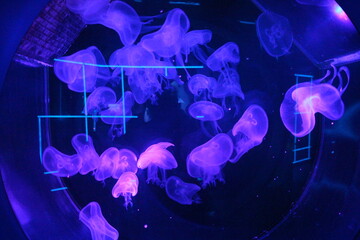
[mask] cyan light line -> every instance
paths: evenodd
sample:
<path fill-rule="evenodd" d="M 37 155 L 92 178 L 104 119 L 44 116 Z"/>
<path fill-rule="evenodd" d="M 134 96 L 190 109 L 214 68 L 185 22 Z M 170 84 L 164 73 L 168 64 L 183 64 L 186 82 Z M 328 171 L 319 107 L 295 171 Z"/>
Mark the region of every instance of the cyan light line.
<path fill-rule="evenodd" d="M 173 1 L 169 1 L 169 4 L 184 5 L 201 6 L 200 5 L 200 3 L 196 2 L 185 2 Z"/>
<path fill-rule="evenodd" d="M 238 21 L 243 24 L 253 25 L 257 24 L 255 22 L 243 21 Z"/>
<path fill-rule="evenodd" d="M 60 171 L 47 171 L 49 172 L 44 172 L 44 174 L 49 174 L 58 173 Z"/>
<path fill-rule="evenodd" d="M 196 118 L 204 118 L 204 116 L 196 116 Z"/>
<path fill-rule="evenodd" d="M 169 76 L 168 75 L 168 69 L 169 68 L 165 67 L 165 77 Z"/>
<path fill-rule="evenodd" d="M 312 159 L 310 158 L 305 158 L 303 159 L 297 160 L 292 163 L 295 164 L 300 162 L 302 162 Z"/>
<path fill-rule="evenodd" d="M 121 80 L 123 101 L 122 100 L 123 112 L 123 116 L 125 116 L 126 112 L 125 114 L 125 102 L 124 87 L 124 72 L 122 67 L 121 70 Z M 123 117 L 123 129 L 125 135 L 126 133 L 126 121 L 125 117 Z"/>
<path fill-rule="evenodd" d="M 50 191 L 53 192 L 63 190 L 69 189 L 66 187 L 62 187 L 60 188 L 51 189 Z"/>
<path fill-rule="evenodd" d="M 294 76 L 299 77 L 312 78 L 314 77 L 311 75 L 298 74 L 294 74 Z"/>
<path fill-rule="evenodd" d="M 295 152 L 307 149 L 310 149 L 311 147 L 312 146 L 307 146 L 305 147 L 293 149 L 293 151 L 297 151 Z"/>
<path fill-rule="evenodd" d="M 181 69 L 185 69 L 183 68 L 190 69 L 200 69 L 205 67 L 203 66 L 163 66 L 138 66 L 120 65 L 105 65 L 89 63 L 73 61 L 60 59 L 54 59 L 54 61 L 70 63 L 83 65 L 88 66 L 102 67 L 119 68 L 155 68 L 160 69 L 164 68 Z"/>
<path fill-rule="evenodd" d="M 87 104 L 86 87 L 86 80 L 85 69 L 85 65 L 82 65 L 82 74 L 83 80 L 84 96 L 84 112 L 86 117 L 88 115 L 87 108 Z M 88 142 L 88 118 L 85 118 L 85 128 L 86 142 Z"/>
<path fill-rule="evenodd" d="M 41 119 L 42 118 L 38 117 L 38 131 L 39 137 L 38 135 L 39 139 L 39 155 L 41 163 L 42 165 L 42 136 L 41 123 Z"/>
<path fill-rule="evenodd" d="M 81 115 L 39 115 L 38 118 L 75 118 L 73 119 L 80 118 L 138 118 L 138 116 L 102 116 L 94 115 L 96 116 L 87 115 L 89 116 Z"/>

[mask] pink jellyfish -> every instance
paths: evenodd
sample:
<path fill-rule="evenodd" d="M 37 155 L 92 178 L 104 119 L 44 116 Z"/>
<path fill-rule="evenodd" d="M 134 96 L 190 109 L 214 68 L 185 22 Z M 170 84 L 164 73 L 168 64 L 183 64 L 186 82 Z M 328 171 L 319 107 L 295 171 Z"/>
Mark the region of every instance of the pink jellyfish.
<path fill-rule="evenodd" d="M 137 163 L 138 168 L 143 169 L 147 168 L 147 175 L 148 173 L 147 181 L 148 183 L 152 182 L 161 187 L 163 187 L 166 181 L 166 171 L 177 167 L 178 166 L 175 158 L 172 153 L 167 150 L 167 148 L 174 145 L 168 142 L 159 142 L 148 147 L 140 156 Z M 158 171 L 160 171 L 161 177 L 158 176 Z"/>
<path fill-rule="evenodd" d="M 193 163 L 189 157 L 188 157 L 186 161 L 187 165 L 187 171 L 190 176 L 194 178 L 198 178 L 198 179 L 202 180 L 202 188 L 205 188 L 210 185 L 216 185 L 216 181 L 223 182 L 221 183 L 225 182 L 221 170 L 223 166 L 212 166 L 202 167 L 197 165 Z"/>
<path fill-rule="evenodd" d="M 78 134 L 73 137 L 71 142 L 78 155 L 81 160 L 82 164 L 81 168 L 79 171 L 80 174 L 84 175 L 98 168 L 100 164 L 101 163 L 100 158 L 95 149 L 93 143 L 91 136 L 88 136 L 88 140 L 85 134 Z"/>
<path fill-rule="evenodd" d="M 167 195 L 173 200 L 181 204 L 186 205 L 190 205 L 193 203 L 200 203 L 200 199 L 198 195 L 197 196 L 197 192 L 201 190 L 201 189 L 198 185 L 184 182 L 180 178 L 175 176 L 171 176 L 171 177 L 167 179 L 165 187 Z"/>
<path fill-rule="evenodd" d="M 109 6 L 109 1 L 107 0 L 66 0 L 66 5 L 69 9 L 71 11 L 80 15 L 85 23 L 88 24 L 98 24 L 102 23 L 103 18 Z"/>
<path fill-rule="evenodd" d="M 131 150 L 127 149 L 120 149 L 118 159 L 117 157 L 113 163 L 113 167 L 114 167 L 112 175 L 113 178 L 117 179 L 125 172 L 130 172 L 137 173 L 138 170 L 137 165 L 137 156 Z"/>
<path fill-rule="evenodd" d="M 213 71 L 217 71 L 221 72 L 225 71 L 230 68 L 230 64 L 236 64 L 240 62 L 239 48 L 238 48 L 237 44 L 236 44 L 232 42 L 228 42 L 222 46 L 217 49 L 213 54 L 209 56 L 206 62 L 207 66 Z"/>
<path fill-rule="evenodd" d="M 123 124 L 124 119 L 120 117 L 123 116 L 129 116 L 133 115 L 131 110 L 134 104 L 134 100 L 133 93 L 129 91 L 124 92 L 124 97 L 122 97 L 119 101 L 114 104 L 108 104 L 108 109 L 101 111 L 100 114 L 102 117 L 101 119 L 104 123 L 112 125 Z M 113 116 L 120 116 L 116 118 L 114 118 L 110 117 Z M 125 112 L 122 111 L 125 109 Z M 130 119 L 125 119 L 128 120 Z"/>
<path fill-rule="evenodd" d="M 235 163 L 247 152 L 252 148 L 260 144 L 265 136 L 268 130 L 268 119 L 265 111 L 260 106 L 256 105 L 250 105 L 246 110 L 238 121 L 232 129 L 232 135 L 234 139 L 235 152 L 235 156 L 229 160 L 230 162 Z"/>
<path fill-rule="evenodd" d="M 345 67 L 341 67 L 338 72 L 334 67 L 334 75 L 331 80 L 325 82 L 326 78 L 330 75 L 329 70 L 327 73 L 322 79 L 316 80 L 311 83 L 307 82 L 302 83 L 292 86 L 286 93 L 283 101 L 280 107 L 280 112 L 281 118 L 286 128 L 296 137 L 302 137 L 310 133 L 313 129 L 315 125 L 315 113 L 319 113 L 332 120 L 337 120 L 341 118 L 344 112 L 344 104 L 341 98 L 341 96 L 349 84 L 350 76 L 349 70 Z M 339 85 L 336 89 L 332 84 L 337 76 Z M 342 74 L 343 72 L 348 80 L 344 86 Z"/>
<path fill-rule="evenodd" d="M 110 88 L 106 87 L 98 87 L 88 96 L 87 101 L 87 110 L 88 114 L 97 115 L 99 112 L 104 110 L 108 108 L 109 104 L 115 104 L 116 100 L 116 95 L 114 91 Z"/>
<path fill-rule="evenodd" d="M 56 76 L 63 82 L 67 84 L 70 90 L 77 92 L 84 92 L 84 83 L 85 81 L 86 92 L 91 92 L 97 87 L 105 85 L 110 78 L 110 72 L 108 68 L 104 67 L 100 67 L 96 66 L 105 64 L 104 58 L 98 48 L 94 46 L 88 48 L 77 52 L 72 55 L 60 58 L 60 61 L 55 61 L 54 66 L 54 71 Z M 73 63 L 74 62 L 87 63 L 92 65 L 85 65 Z M 70 61 L 72 62 L 65 62 Z"/>
<path fill-rule="evenodd" d="M 119 198 L 117 197 L 122 196 L 124 199 L 124 205 L 126 209 L 128 205 L 132 206 L 132 198 L 136 195 L 138 191 L 138 187 L 139 183 L 138 178 L 135 173 L 131 172 L 124 172 L 120 177 L 116 183 L 112 190 L 112 194 L 114 198 Z"/>
<path fill-rule="evenodd" d="M 51 146 L 50 146 L 45 149 L 45 150 L 43 154 L 42 161 L 45 169 L 50 172 L 54 175 L 60 177 L 69 177 L 74 175 L 78 173 L 80 169 L 82 164 L 80 159 L 77 154 L 73 155 L 70 156 L 62 153 L 55 148 Z"/>
<path fill-rule="evenodd" d="M 91 231 L 91 235 L 93 240 L 118 240 L 119 234 L 117 230 L 109 224 L 102 214 L 100 206 L 97 202 L 91 202 L 87 205 L 80 211 L 79 216 L 80 221 L 84 223 L 89 229 Z"/>
<path fill-rule="evenodd" d="M 100 161 L 101 161 L 100 165 L 96 170 L 94 175 L 96 180 L 98 181 L 102 181 L 112 176 L 115 169 L 114 168 L 114 164 L 119 158 L 119 151 L 118 149 L 114 147 L 110 147 L 103 152 L 100 157 Z"/>

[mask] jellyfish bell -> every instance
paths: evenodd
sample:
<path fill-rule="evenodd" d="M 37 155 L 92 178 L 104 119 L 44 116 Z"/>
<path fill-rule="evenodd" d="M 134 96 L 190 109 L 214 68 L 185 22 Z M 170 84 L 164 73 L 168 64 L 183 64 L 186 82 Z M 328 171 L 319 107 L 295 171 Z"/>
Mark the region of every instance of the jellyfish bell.
<path fill-rule="evenodd" d="M 112 176 L 115 169 L 115 164 L 118 160 L 120 156 L 119 155 L 119 151 L 116 147 L 111 147 L 107 149 L 100 155 L 100 165 L 95 171 L 95 179 L 98 181 L 102 181 Z"/>
<path fill-rule="evenodd" d="M 200 62 L 205 63 L 207 58 L 207 56 L 204 52 L 200 47 L 200 46 L 205 45 L 211 41 L 212 37 L 212 32 L 209 30 L 194 30 L 187 33 L 186 33 L 183 39 L 181 49 L 181 53 L 185 55 L 186 55 L 185 62 L 189 61 L 188 60 L 188 55 L 192 52 L 196 59 L 198 59 Z"/>
<path fill-rule="evenodd" d="M 132 172 L 136 174 L 138 170 L 137 165 L 137 157 L 131 150 L 127 149 L 121 149 L 117 152 L 119 152 L 119 157 L 115 159 L 114 164 L 114 170 L 112 174 L 113 178 L 117 179 L 125 172 Z"/>
<path fill-rule="evenodd" d="M 237 44 L 236 44 L 232 42 L 228 42 L 222 46 L 217 49 L 213 54 L 209 56 L 206 62 L 206 65 L 213 71 L 221 71 L 230 67 L 229 64 L 236 64 L 240 62 L 239 48 L 238 48 Z"/>
<path fill-rule="evenodd" d="M 66 0 L 66 5 L 70 11 L 71 11 L 80 15 L 85 24 L 101 24 L 103 20 L 105 14 L 109 6 L 109 1 L 107 0 Z"/>
<path fill-rule="evenodd" d="M 260 145 L 268 130 L 268 118 L 266 112 L 260 106 L 256 105 L 250 105 L 245 111 L 241 117 L 238 121 L 233 127 L 231 132 L 234 140 L 234 156 L 228 161 L 235 163 L 247 152 L 254 147 Z"/>
<path fill-rule="evenodd" d="M 131 172 L 124 172 L 119 178 L 112 190 L 112 194 L 114 198 L 119 198 L 117 197 L 122 196 L 124 199 L 124 205 L 127 209 L 128 205 L 132 206 L 132 198 L 136 195 L 138 191 L 138 187 L 139 183 L 138 178 L 135 173 Z"/>
<path fill-rule="evenodd" d="M 197 196 L 197 192 L 201 190 L 201 189 L 198 185 L 184 182 L 183 180 L 178 177 L 174 176 L 172 176 L 167 179 L 165 186 L 165 189 L 168 196 L 173 200 L 181 204 L 186 205 L 190 205 L 194 203 L 199 203 L 201 199 Z"/>
<path fill-rule="evenodd" d="M 148 173 L 147 182 L 150 183 L 154 183 L 162 187 L 166 181 L 166 170 L 177 168 L 178 165 L 175 158 L 172 153 L 167 150 L 167 148 L 174 145 L 168 142 L 159 142 L 161 143 L 154 144 L 150 146 L 140 155 L 137 163 L 137 167 L 141 169 L 147 169 L 147 175 Z M 160 177 L 158 176 L 158 172 L 160 172 Z"/>
<path fill-rule="evenodd" d="M 63 153 L 51 146 L 49 146 L 44 150 L 42 158 L 42 162 L 45 169 L 52 174 L 59 177 L 69 177 L 74 175 L 78 173 L 80 169 L 82 164 L 81 159 L 77 156 L 79 155 L 72 155 L 70 156 Z"/>
<path fill-rule="evenodd" d="M 191 117 L 201 121 L 216 121 L 222 119 L 224 115 L 224 111 L 223 110 L 218 104 L 208 101 L 200 101 L 194 103 L 190 105 L 188 111 Z"/>
<path fill-rule="evenodd" d="M 268 11 L 266 11 L 259 16 L 256 23 L 257 34 L 261 44 L 269 55 L 275 57 L 279 57 L 284 55 L 288 53 L 292 45 L 293 41 L 293 35 L 290 24 L 289 20 L 285 17 L 275 13 Z"/>
<path fill-rule="evenodd" d="M 115 104 L 116 100 L 116 95 L 114 91 L 111 88 L 107 87 L 98 87 L 88 96 L 87 101 L 87 113 L 89 114 L 96 115 L 103 110 L 107 109 L 109 105 L 114 104 Z"/>
<path fill-rule="evenodd" d="M 106 67 L 100 67 L 97 65 L 105 65 L 105 61 L 103 56 L 97 47 L 92 46 L 84 50 L 81 50 L 69 56 L 59 58 L 59 61 L 54 61 L 54 71 L 56 76 L 63 82 L 67 84 L 69 89 L 76 92 L 91 92 L 97 87 L 102 86 L 106 84 L 110 78 L 110 70 Z M 87 63 L 84 65 L 79 63 Z"/>
<path fill-rule="evenodd" d="M 79 220 L 87 226 L 91 232 L 92 239 L 98 240 L 102 239 L 113 240 L 117 240 L 119 236 L 119 234 L 117 230 L 109 224 L 102 214 L 100 206 L 97 202 L 90 202 L 90 203 L 80 210 L 79 216 Z"/>
<path fill-rule="evenodd" d="M 195 97 L 199 97 L 202 95 L 207 93 L 209 95 L 205 95 L 205 98 L 211 98 L 209 97 L 216 85 L 216 79 L 212 78 L 213 77 L 208 77 L 202 74 L 197 74 L 189 78 L 188 83 L 187 85 L 189 90 L 194 96 Z"/>
<path fill-rule="evenodd" d="M 100 158 L 95 149 L 93 143 L 91 136 L 87 136 L 87 138 L 85 134 L 78 134 L 74 135 L 71 141 L 72 145 L 73 146 L 82 162 L 82 165 L 80 170 L 79 171 L 80 174 L 85 175 L 90 172 L 93 171 L 99 167 L 100 163 L 101 163 Z"/>
<path fill-rule="evenodd" d="M 106 124 L 114 125 L 123 124 L 124 121 L 122 116 L 131 116 L 132 114 L 132 110 L 131 110 L 134 104 L 134 98 L 132 92 L 128 91 L 127 90 L 124 94 L 124 98 L 123 96 L 119 101 L 114 104 L 110 104 L 108 105 L 108 109 L 105 110 L 100 112 L 101 118 L 102 121 Z M 110 116 L 119 116 L 113 118 Z M 127 121 L 130 119 L 124 119 Z M 125 108 L 125 113 L 124 111 Z"/>

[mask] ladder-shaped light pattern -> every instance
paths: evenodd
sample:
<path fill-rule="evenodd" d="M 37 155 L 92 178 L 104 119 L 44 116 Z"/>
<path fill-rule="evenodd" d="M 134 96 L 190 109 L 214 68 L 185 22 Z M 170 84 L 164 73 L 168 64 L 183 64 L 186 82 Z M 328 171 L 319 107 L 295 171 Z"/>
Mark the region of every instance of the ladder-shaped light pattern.
<path fill-rule="evenodd" d="M 294 140 L 294 150 L 293 148 L 294 157 L 293 164 L 309 160 L 311 159 L 311 133 L 309 133 L 307 137 L 307 145 L 302 147 L 298 147 L 298 143 L 300 142 L 300 139 L 302 140 L 306 140 L 306 137 L 301 138 L 296 137 L 295 135 Z M 296 86 L 298 86 L 299 82 L 299 78 L 304 78 L 309 79 L 312 84 L 313 78 L 313 76 L 311 75 L 297 74 L 293 75 L 296 77 Z M 299 112 L 294 112 L 295 116 L 295 133 L 298 119 L 300 116 L 298 115 L 302 113 Z M 307 155 L 305 157 L 298 159 L 299 153 L 304 151 L 307 151 Z M 310 88 L 310 92 L 311 94 L 312 87 Z"/>

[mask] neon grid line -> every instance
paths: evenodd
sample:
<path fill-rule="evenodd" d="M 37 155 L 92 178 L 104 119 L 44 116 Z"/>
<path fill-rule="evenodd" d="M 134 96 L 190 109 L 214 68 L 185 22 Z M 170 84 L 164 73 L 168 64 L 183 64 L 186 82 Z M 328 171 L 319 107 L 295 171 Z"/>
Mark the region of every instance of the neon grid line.
<path fill-rule="evenodd" d="M 248 21 L 240 21 L 242 20 L 238 21 L 243 24 L 251 25 L 255 25 L 257 23 Z"/>
<path fill-rule="evenodd" d="M 169 4 L 185 5 L 200 6 L 200 3 L 196 2 L 185 2 L 173 1 L 169 1 Z"/>
<path fill-rule="evenodd" d="M 47 171 L 49 172 L 44 172 L 45 175 L 49 174 L 58 173 L 60 171 Z"/>
<path fill-rule="evenodd" d="M 294 155 L 293 164 L 294 164 L 306 161 L 311 159 L 311 133 L 309 133 L 307 137 L 308 146 L 298 148 L 297 145 L 298 140 L 299 138 L 295 136 L 294 139 L 294 147 L 293 151 Z M 294 75 L 296 78 L 296 89 L 299 83 L 299 78 L 308 78 L 310 79 L 310 83 L 312 83 L 313 79 L 313 76 L 311 75 L 299 74 L 294 74 Z M 298 155 L 299 154 L 297 153 L 301 151 L 307 151 L 307 155 L 306 157 L 301 159 L 297 159 Z M 298 116 L 302 112 L 295 112 L 295 132 L 297 131 L 296 126 L 297 126 Z M 310 89 L 310 95 L 312 92 L 312 86 Z"/>
<path fill-rule="evenodd" d="M 57 188 L 49 190 L 52 192 L 64 190 L 69 189 L 66 187 L 60 187 L 62 188 Z"/>
<path fill-rule="evenodd" d="M 196 116 L 196 118 L 204 118 L 204 116 Z"/>

